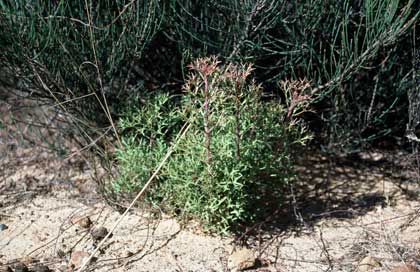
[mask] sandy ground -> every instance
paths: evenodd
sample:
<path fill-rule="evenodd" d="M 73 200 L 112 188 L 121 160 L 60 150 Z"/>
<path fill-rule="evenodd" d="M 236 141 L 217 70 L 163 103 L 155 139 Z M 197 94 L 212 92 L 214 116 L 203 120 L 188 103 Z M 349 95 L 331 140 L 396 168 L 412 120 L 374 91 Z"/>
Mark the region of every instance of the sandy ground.
<path fill-rule="evenodd" d="M 418 185 L 406 175 L 414 173 L 404 170 L 397 173 L 385 162 L 369 166 L 359 167 L 318 155 L 305 159 L 306 165 L 297 167 L 301 177 L 295 182 L 294 206 L 287 212 L 258 225 L 241 235 L 240 243 L 252 249 L 259 262 L 254 270 L 265 271 L 356 271 L 360 261 L 368 255 L 378 259 L 381 265 L 375 271 L 388 271 L 402 263 L 415 263 L 420 254 L 420 205 L 418 199 Z M 71 271 L 72 257 L 75 252 L 91 253 L 95 246 L 91 231 L 103 226 L 109 230 L 120 215 L 106 204 L 97 194 L 88 169 L 79 166 L 84 164 L 76 160 L 66 162 L 34 147 L 25 149 L 17 148 L 13 151 L 3 152 L 2 161 L 1 198 L 0 222 L 8 227 L 0 233 L 0 261 L 5 266 L 23 260 L 30 268 L 42 263 L 57 271 Z M 95 271 L 228 271 L 228 259 L 234 247 L 239 244 L 238 236 L 220 237 L 205 235 L 192 223 L 182 227 L 173 219 L 162 214 L 152 216 L 136 208 L 125 218 L 88 269 Z M 86 229 L 77 221 L 88 216 L 93 224 Z M 306 193 L 297 193 L 304 189 Z"/>

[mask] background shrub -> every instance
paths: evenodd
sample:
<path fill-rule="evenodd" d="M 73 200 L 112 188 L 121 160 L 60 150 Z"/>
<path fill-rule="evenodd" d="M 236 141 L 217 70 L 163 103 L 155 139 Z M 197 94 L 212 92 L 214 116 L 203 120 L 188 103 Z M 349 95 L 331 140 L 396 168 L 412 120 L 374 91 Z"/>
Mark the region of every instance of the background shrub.
<path fill-rule="evenodd" d="M 179 42 L 181 50 L 192 56 L 207 54 L 217 54 L 228 60 L 245 60 L 255 63 L 257 80 L 265 85 L 265 89 L 276 93 L 275 86 L 279 80 L 290 78 L 296 80 L 305 78 L 309 79 L 317 91 L 318 101 L 315 114 L 307 115 L 307 120 L 311 122 L 311 128 L 317 131 L 317 139 L 326 149 L 351 152 L 366 146 L 365 144 L 386 136 L 400 137 L 404 134 L 407 121 L 407 93 L 412 87 L 411 83 L 413 51 L 413 42 L 419 34 L 409 32 L 418 20 L 420 8 L 418 1 L 384 0 L 386 1 L 368 0 L 357 1 L 315 0 L 292 1 L 288 0 L 244 1 L 202 1 L 202 5 L 197 5 L 191 0 L 171 1 L 172 21 L 173 28 L 168 29 L 169 37 Z"/>
<path fill-rule="evenodd" d="M 19 95 L 36 100 L 43 104 L 56 105 L 71 123 L 73 134 L 84 140 L 84 145 L 89 144 L 96 139 L 116 132 L 112 119 L 125 108 L 132 95 L 144 89 L 131 84 L 130 71 L 141 58 L 145 47 L 158 29 L 162 18 L 160 0 L 145 1 L 112 1 L 108 0 L 94 1 L 19 1 L 0 1 L 1 14 L 0 19 L 0 47 L 2 51 L 0 59 L 3 74 L 1 78 L 4 84 L 10 83 L 20 91 Z"/>
<path fill-rule="evenodd" d="M 60 104 L 64 110 L 76 118 L 71 118 L 72 123 L 89 142 L 106 132 L 113 117 L 118 117 L 132 101 L 132 97 L 151 90 L 164 89 L 179 93 L 186 76 L 185 66 L 195 58 L 213 54 L 225 61 L 254 62 L 256 81 L 264 85 L 264 90 L 272 95 L 283 96 L 276 87 L 278 81 L 286 79 L 300 80 L 306 78 L 317 92 L 316 114 L 305 115 L 321 144 L 326 148 L 350 150 L 363 147 L 364 143 L 387 136 L 403 137 L 407 121 L 408 102 L 406 93 L 413 88 L 413 53 L 418 35 L 412 28 L 417 24 L 420 12 L 420 2 L 412 0 L 341 0 L 304 0 L 300 1 L 282 0 L 240 0 L 195 1 L 191 0 L 113 1 L 106 0 L 31 2 L 19 1 L 0 1 L 0 27 L 5 30 L 0 33 L 2 77 L 4 84 L 18 85 L 20 91 L 33 98 L 44 98 L 43 103 Z M 20 80 L 9 80 L 16 77 Z"/>

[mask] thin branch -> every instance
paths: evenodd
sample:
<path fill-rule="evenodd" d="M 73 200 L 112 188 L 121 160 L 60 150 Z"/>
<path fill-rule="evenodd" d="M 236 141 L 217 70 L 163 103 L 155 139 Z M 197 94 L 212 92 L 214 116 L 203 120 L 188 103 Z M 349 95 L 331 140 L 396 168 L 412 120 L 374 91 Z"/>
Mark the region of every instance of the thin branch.
<path fill-rule="evenodd" d="M 105 237 L 101 241 L 95 249 L 90 255 L 84 262 L 81 267 L 76 272 L 82 272 L 84 268 L 88 265 L 91 260 L 104 244 L 111 235 L 116 229 L 122 221 L 127 215 L 129 211 L 133 208 L 134 205 L 142 196 L 155 179 L 155 178 L 161 169 L 172 154 L 179 141 L 183 138 L 191 126 L 191 123 L 185 123 L 178 134 L 174 143 L 168 150 L 166 154 L 152 175 L 143 187 L 141 191 L 137 195 L 119 218 L 112 227 Z"/>

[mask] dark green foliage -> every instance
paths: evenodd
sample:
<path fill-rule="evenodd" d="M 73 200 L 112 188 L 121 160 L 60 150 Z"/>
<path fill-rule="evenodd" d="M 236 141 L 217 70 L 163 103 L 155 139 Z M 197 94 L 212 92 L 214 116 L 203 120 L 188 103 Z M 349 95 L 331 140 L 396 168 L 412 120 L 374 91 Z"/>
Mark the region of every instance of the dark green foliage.
<path fill-rule="evenodd" d="M 307 78 L 311 81 L 318 97 L 317 111 L 322 112 L 322 123 L 316 123 L 323 126 L 323 143 L 333 148 L 361 147 L 361 144 L 384 135 L 401 131 L 407 121 L 406 114 L 398 115 L 399 122 L 393 122 L 395 112 L 400 112 L 408 107 L 406 97 L 407 85 L 404 81 L 411 72 L 410 52 L 412 49 L 407 35 L 418 20 L 420 10 L 417 1 L 381 0 L 368 0 L 358 1 L 314 0 L 291 1 L 287 0 L 245 1 L 200 1 L 200 6 L 193 0 L 171 1 L 172 23 L 175 28 L 168 29 L 168 35 L 179 42 L 181 50 L 194 57 L 211 53 L 220 55 L 227 59 L 244 60 L 255 62 L 256 78 L 271 88 L 277 81 L 288 78 L 297 79 Z"/>
<path fill-rule="evenodd" d="M 179 87 L 185 75 L 184 66 L 197 57 L 213 54 L 224 60 L 254 62 L 256 80 L 273 92 L 278 81 L 288 79 L 309 79 L 319 100 L 316 109 L 322 115 L 322 135 L 330 139 L 323 142 L 333 148 L 345 138 L 352 138 L 343 146 L 353 146 L 384 135 L 401 131 L 407 121 L 406 115 L 398 116 L 401 122 L 391 122 L 395 117 L 394 112 L 400 112 L 409 106 L 405 94 L 409 88 L 407 79 L 412 71 L 411 61 L 412 41 L 414 37 L 408 35 L 418 20 L 420 7 L 418 1 L 408 0 L 303 0 L 299 1 L 283 0 L 225 0 L 113 1 L 85 1 L 36 1 L 30 4 L 25 1 L 0 1 L 1 13 L 0 22 L 2 30 L 0 37 L 2 71 L 10 76 L 19 76 L 19 87 L 28 93 L 66 103 L 66 108 L 87 120 L 107 124 L 111 116 L 118 116 L 133 95 L 163 86 Z"/>
<path fill-rule="evenodd" d="M 0 45 L 2 52 L 1 64 L 9 68 L 4 70 L 9 76 L 19 78 L 19 88 L 35 97 L 47 98 L 57 103 L 66 102 L 66 108 L 85 120 L 103 123 L 109 119 L 109 114 L 116 114 L 131 95 L 127 83 L 129 72 L 133 64 L 141 59 L 144 48 L 152 38 L 159 26 L 163 14 L 158 14 L 162 9 L 159 1 L 102 1 L 31 1 L 0 1 L 1 15 Z"/>

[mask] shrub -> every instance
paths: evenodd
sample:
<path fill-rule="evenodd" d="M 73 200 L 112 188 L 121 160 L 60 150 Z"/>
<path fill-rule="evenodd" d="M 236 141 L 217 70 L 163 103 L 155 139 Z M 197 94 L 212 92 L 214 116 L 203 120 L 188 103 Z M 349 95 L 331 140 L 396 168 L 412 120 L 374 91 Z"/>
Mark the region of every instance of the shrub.
<path fill-rule="evenodd" d="M 307 78 L 312 82 L 313 88 L 318 90 L 317 114 L 311 116 L 310 120 L 314 121 L 314 128 L 321 131 L 319 139 L 321 143 L 333 150 L 349 151 L 355 148 L 362 148 L 363 144 L 390 134 L 401 136 L 407 122 L 406 110 L 408 106 L 406 94 L 410 88 L 407 80 L 412 74 L 411 61 L 412 55 L 408 53 L 416 45 L 412 42 L 418 33 L 413 30 L 413 36 L 408 35 L 418 22 L 420 14 L 419 1 L 409 0 L 364 0 L 360 1 L 342 0 L 304 0 L 300 1 L 284 0 L 248 1 L 204 0 L 197 6 L 193 0 L 170 1 L 172 15 L 172 27 L 167 30 L 169 36 L 179 44 L 190 56 L 199 56 L 203 54 L 218 54 L 228 60 L 246 60 L 255 63 L 257 79 L 270 87 L 281 79 L 288 78 L 298 79 Z"/>
<path fill-rule="evenodd" d="M 106 0 L 28 2 L 22 0 L 0 1 L 0 43 L 3 52 L 0 56 L 0 83 L 16 84 L 28 96 L 45 98 L 72 114 L 75 127 L 81 126 L 88 142 L 105 134 L 112 117 L 117 117 L 131 100 L 131 95 L 162 86 L 169 86 L 179 91 L 177 83 L 183 81 L 185 63 L 197 57 L 214 54 L 225 61 L 250 61 L 255 63 L 255 78 L 271 91 L 280 79 L 310 79 L 313 89 L 318 90 L 317 129 L 322 126 L 322 142 L 331 147 L 359 146 L 363 142 L 400 130 L 405 126 L 408 104 L 406 93 L 410 90 L 409 78 L 412 74 L 411 60 L 413 56 L 408 53 L 416 45 L 412 42 L 420 35 L 414 31 L 408 36 L 420 17 L 420 2 L 413 0 L 363 0 L 359 1 L 341 0 L 257 0 L 204 0 L 199 2 L 191 0 L 112 1 Z"/>
<path fill-rule="evenodd" d="M 144 97 L 138 108 L 134 109 L 130 107 L 124 114 L 125 118 L 120 120 L 119 126 L 122 130 L 121 132 L 124 136 L 122 139 L 122 148 L 116 151 L 116 156 L 120 170 L 119 175 L 112 184 L 114 190 L 118 193 L 128 193 L 140 188 L 143 182 L 150 176 L 153 169 L 164 155 L 172 139 L 174 132 L 177 128 L 178 124 L 182 121 L 172 97 L 162 92 L 155 94 L 150 94 Z M 153 187 L 150 200 L 155 200 L 158 193 Z"/>
<path fill-rule="evenodd" d="M 130 191 L 141 188 L 153 169 L 163 155 L 181 124 L 189 123 L 190 127 L 185 136 L 177 141 L 174 152 L 147 197 L 149 203 L 160 204 L 167 211 L 185 218 L 193 218 L 203 222 L 209 230 L 225 232 L 235 223 L 256 220 L 265 208 L 262 203 L 280 204 L 282 193 L 282 187 L 291 177 L 291 149 L 294 145 L 306 143 L 308 136 L 302 123 L 295 118 L 308 104 L 310 96 L 303 93 L 309 85 L 304 82 L 283 82 L 289 107 L 284 107 L 277 101 L 263 101 L 261 87 L 248 78 L 252 70 L 251 65 L 220 65 L 216 58 L 197 59 L 190 67 L 192 72 L 184 87 L 185 96 L 178 102 L 166 95 L 156 94 L 149 100 L 151 104 L 145 105 L 138 110 L 129 111 L 119 123 L 126 135 L 123 139 L 124 147 L 117 152 L 121 175 L 113 184 L 113 189 Z"/>
<path fill-rule="evenodd" d="M 91 144 L 94 140 L 110 134 L 108 127 L 113 125 L 112 120 L 131 99 L 132 92 L 142 91 L 142 88 L 129 88 L 133 66 L 142 59 L 142 53 L 159 27 L 162 17 L 158 11 L 162 8 L 160 0 L 120 1 L 101 0 L 71 1 L 0 1 L 0 47 L 2 51 L 0 58 L 1 73 L 0 82 L 4 82 L 6 78 L 15 83 L 13 87 L 19 89 L 20 95 L 49 104 L 57 105 L 68 118 L 74 134 L 85 140 L 85 144 Z"/>

